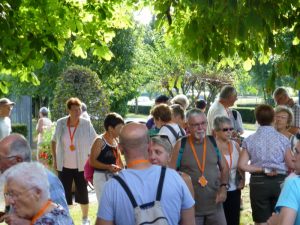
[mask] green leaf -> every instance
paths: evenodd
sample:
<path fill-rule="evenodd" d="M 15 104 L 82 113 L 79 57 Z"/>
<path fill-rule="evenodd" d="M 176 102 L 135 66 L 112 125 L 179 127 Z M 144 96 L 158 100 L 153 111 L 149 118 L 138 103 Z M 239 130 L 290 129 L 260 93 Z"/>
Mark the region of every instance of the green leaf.
<path fill-rule="evenodd" d="M 248 58 L 243 64 L 243 67 L 245 71 L 250 71 L 252 67 L 252 60 Z"/>
<path fill-rule="evenodd" d="M 34 72 L 31 72 L 29 75 L 29 81 L 33 83 L 33 85 L 38 86 L 36 85 L 40 85 L 40 82 L 38 78 Z"/>
<path fill-rule="evenodd" d="M 77 45 L 77 47 L 76 45 L 74 49 L 73 47 L 72 53 L 73 51 L 74 55 L 78 57 L 85 58 L 87 57 L 87 53 L 86 52 L 81 46 Z"/>
<path fill-rule="evenodd" d="M 4 92 L 2 93 L 7 94 L 9 90 L 8 91 L 7 82 L 3 81 L 0 81 L 0 88 L 1 92 Z"/>
<path fill-rule="evenodd" d="M 298 45 L 300 43 L 300 39 L 297 37 L 295 37 L 292 42 L 293 45 Z"/>
<path fill-rule="evenodd" d="M 113 56 L 112 52 L 111 52 L 107 46 L 99 46 L 95 47 L 95 48 L 93 52 L 93 55 L 98 56 L 100 58 L 102 58 L 108 61 L 110 61 Z"/>

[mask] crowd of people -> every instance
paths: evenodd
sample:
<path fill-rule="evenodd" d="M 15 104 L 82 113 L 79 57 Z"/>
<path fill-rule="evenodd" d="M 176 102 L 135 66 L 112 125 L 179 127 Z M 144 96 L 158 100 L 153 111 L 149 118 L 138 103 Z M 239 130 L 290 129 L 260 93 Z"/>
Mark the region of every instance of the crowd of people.
<path fill-rule="evenodd" d="M 257 225 L 295 225 L 300 224 L 300 142 L 298 142 L 300 123 L 300 108 L 282 87 L 275 89 L 273 97 L 277 105 L 275 109 L 267 104 L 258 105 L 254 111 L 258 127 L 255 133 L 245 138 L 240 138 L 244 131 L 241 114 L 231 108 L 237 99 L 237 91 L 233 86 L 225 85 L 220 91 L 218 99 L 209 107 L 204 99 L 197 100 L 194 107 L 190 106 L 188 98 L 182 94 L 170 99 L 164 95 L 158 96 L 146 124 L 132 122 L 127 124 L 119 114 L 113 112 L 106 115 L 104 122 L 105 130 L 103 134 L 97 134 L 89 118 L 86 105 L 77 98 L 70 98 L 66 103 L 68 115 L 57 121 L 51 144 L 53 166 L 57 175 L 31 159 L 31 150 L 27 140 L 20 134 L 11 134 L 10 121 L 4 119 L 8 117 L 15 103 L 5 98 L 0 100 L 0 117 L 7 122 L 1 127 L 0 154 L 1 181 L 6 207 L 0 219 L 10 225 L 73 224 L 68 208 L 73 202 L 72 184 L 75 183 L 75 201 L 81 205 L 82 225 L 92 224 L 88 217 L 89 203 L 86 172 L 88 166 L 92 171 L 92 177 L 89 181 L 93 183 L 99 205 L 95 225 L 161 224 L 178 225 L 240 225 L 241 191 L 245 185 L 245 172 L 250 172 L 250 197 L 253 221 Z M 48 109 L 44 107 L 40 109 L 40 117 L 36 128 L 39 136 L 39 144 L 43 142 L 43 132 L 53 126 L 48 116 Z"/>

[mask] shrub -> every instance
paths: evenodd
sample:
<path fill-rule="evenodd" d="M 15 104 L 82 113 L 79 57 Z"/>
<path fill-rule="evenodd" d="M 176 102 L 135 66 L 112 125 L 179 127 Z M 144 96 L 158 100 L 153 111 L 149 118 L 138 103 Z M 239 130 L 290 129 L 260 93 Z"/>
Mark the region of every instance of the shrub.
<path fill-rule="evenodd" d="M 22 135 L 26 138 L 28 133 L 27 129 L 27 125 L 25 124 L 12 124 L 12 132 L 14 133 L 18 133 Z"/>
<path fill-rule="evenodd" d="M 80 66 L 72 66 L 62 73 L 57 82 L 54 94 L 52 114 L 54 121 L 66 115 L 67 112 L 65 103 L 69 98 L 73 97 L 77 97 L 87 105 L 87 110 L 95 129 L 98 133 L 102 133 L 104 130 L 103 122 L 106 114 L 109 112 L 109 101 L 107 97 L 108 96 L 99 78 L 96 73 L 87 68 Z"/>
<path fill-rule="evenodd" d="M 243 122 L 244 123 L 250 123 L 254 124 L 255 122 L 254 108 L 249 108 L 245 107 L 243 108 L 233 108 L 236 110 L 240 112 Z"/>
<path fill-rule="evenodd" d="M 151 106 L 138 106 L 137 114 L 149 115 L 151 108 Z M 135 105 L 128 105 L 129 111 L 128 109 L 129 113 L 135 113 Z"/>

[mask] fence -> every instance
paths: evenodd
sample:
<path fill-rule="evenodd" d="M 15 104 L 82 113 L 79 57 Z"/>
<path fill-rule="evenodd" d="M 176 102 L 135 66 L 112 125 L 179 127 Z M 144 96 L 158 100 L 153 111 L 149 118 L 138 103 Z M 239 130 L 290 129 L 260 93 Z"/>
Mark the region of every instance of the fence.
<path fill-rule="evenodd" d="M 11 120 L 13 124 L 15 123 L 26 124 L 27 128 L 27 139 L 30 143 L 32 145 L 32 119 L 32 98 L 29 96 L 23 96 L 19 97 L 11 96 L 10 99 L 16 103 L 12 111 L 11 118 Z"/>

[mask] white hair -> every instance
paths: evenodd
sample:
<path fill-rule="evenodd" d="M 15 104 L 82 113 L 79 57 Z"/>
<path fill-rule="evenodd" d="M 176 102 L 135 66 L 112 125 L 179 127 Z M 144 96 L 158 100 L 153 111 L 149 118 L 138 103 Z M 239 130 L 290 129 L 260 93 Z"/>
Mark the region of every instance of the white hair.
<path fill-rule="evenodd" d="M 173 98 L 171 100 L 171 104 L 178 104 L 185 110 L 187 109 L 189 105 L 189 101 L 186 95 L 182 94 L 178 94 L 180 95 L 177 95 Z"/>
<path fill-rule="evenodd" d="M 15 165 L 6 170 L 3 175 L 4 179 L 4 183 L 11 182 L 9 181 L 14 181 L 28 188 L 34 187 L 38 188 L 41 192 L 41 195 L 45 198 L 49 199 L 50 198 L 48 177 L 45 168 L 41 163 L 35 162 L 23 162 Z"/>

